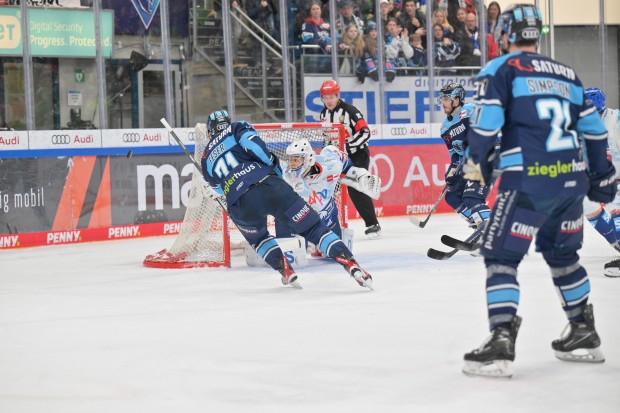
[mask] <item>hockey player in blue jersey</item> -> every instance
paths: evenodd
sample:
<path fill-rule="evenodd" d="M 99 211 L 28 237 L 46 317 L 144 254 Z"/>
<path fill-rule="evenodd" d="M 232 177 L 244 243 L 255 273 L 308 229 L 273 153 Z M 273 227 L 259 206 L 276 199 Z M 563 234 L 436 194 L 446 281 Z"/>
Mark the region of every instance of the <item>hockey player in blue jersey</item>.
<path fill-rule="evenodd" d="M 593 226 L 610 244 L 614 248 L 620 252 L 620 197 L 616 197 L 614 201 L 606 206 L 600 203 L 591 201 L 587 199 L 584 200 L 584 213 L 587 219 Z M 617 171 L 620 170 L 620 110 L 606 107 L 606 97 L 603 91 L 598 88 L 587 88 L 585 92 L 586 97 L 592 101 L 608 131 L 609 152 L 613 163 Z M 604 275 L 611 277 L 620 277 L 620 257 L 605 264 Z"/>
<path fill-rule="evenodd" d="M 208 142 L 201 160 L 202 172 L 206 182 L 221 196 L 225 196 L 229 215 L 244 237 L 262 259 L 282 276 L 282 284 L 301 288 L 297 276 L 285 257 L 274 238 L 267 230 L 267 216 L 270 215 L 286 224 L 291 229 L 319 247 L 321 251 L 341 264 L 356 281 L 360 285 L 372 289 L 372 277 L 358 265 L 352 254 L 339 237 L 327 228 L 318 215 L 282 178 L 282 174 L 277 157 L 267 149 L 266 145 L 252 125 L 244 121 L 232 122 L 226 110 L 219 110 L 210 114 L 207 121 Z"/>
<path fill-rule="evenodd" d="M 488 191 L 488 186 L 482 185 L 477 181 L 471 181 L 464 178 L 461 165 L 467 144 L 466 138 L 470 125 L 470 116 L 473 108 L 473 104 L 465 104 L 465 90 L 460 83 L 452 83 L 443 87 L 439 93 L 439 103 L 447 116 L 441 125 L 440 134 L 447 146 L 451 163 L 445 175 L 445 180 L 448 187 L 445 197 L 446 203 L 452 207 L 472 228 L 476 228 L 490 216 L 490 210 L 485 201 Z"/>
<path fill-rule="evenodd" d="M 464 355 L 464 373 L 474 375 L 510 377 L 515 356 L 515 340 L 522 320 L 517 314 L 520 296 L 516 270 L 535 237 L 537 251 L 541 252 L 551 271 L 552 279 L 569 323 L 560 338 L 550 343 L 557 358 L 568 361 L 589 362 L 603 362 L 604 357 L 600 349 L 601 342 L 595 328 L 592 304 L 588 304 L 590 285 L 586 271 L 579 263 L 578 251 L 583 241 L 583 199 L 586 194 L 594 202 L 610 203 L 616 194 L 615 169 L 606 156 L 607 132 L 590 100 L 585 99 L 583 87 L 572 68 L 536 53 L 542 26 L 540 10 L 529 4 L 510 5 L 500 18 L 510 43 L 510 53 L 489 62 L 477 76 L 475 104 L 471 119 L 472 126 L 468 136 L 468 159 L 465 178 L 489 182 L 493 173 L 496 136 L 501 130 L 502 136 L 498 167 L 502 172 L 499 193 L 483 235 L 481 250 L 486 265 L 486 292 L 490 337 L 478 348 Z M 583 136 L 583 144 L 579 143 L 578 136 Z"/>

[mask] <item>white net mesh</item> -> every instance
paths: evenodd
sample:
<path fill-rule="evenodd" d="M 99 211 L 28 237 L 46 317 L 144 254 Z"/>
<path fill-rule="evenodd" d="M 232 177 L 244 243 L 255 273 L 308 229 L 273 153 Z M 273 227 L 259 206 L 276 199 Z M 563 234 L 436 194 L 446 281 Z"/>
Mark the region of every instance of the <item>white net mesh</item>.
<path fill-rule="evenodd" d="M 145 258 L 144 265 L 151 267 L 174 268 L 213 266 L 230 266 L 230 247 L 242 245 L 243 238 L 223 211 L 219 204 L 203 195 L 203 181 L 200 172 L 194 169 L 188 205 L 180 231 L 170 249 L 160 251 Z M 344 134 L 342 125 L 302 124 L 266 124 L 264 125 L 254 125 L 269 149 L 281 159 L 285 156 L 285 149 L 292 141 L 303 138 L 307 138 L 317 153 L 328 143 L 344 149 Z M 196 127 L 195 159 L 201 159 L 207 140 L 206 125 L 198 123 Z M 345 196 L 339 187 L 334 198 L 338 206 L 341 225 L 346 228 Z"/>

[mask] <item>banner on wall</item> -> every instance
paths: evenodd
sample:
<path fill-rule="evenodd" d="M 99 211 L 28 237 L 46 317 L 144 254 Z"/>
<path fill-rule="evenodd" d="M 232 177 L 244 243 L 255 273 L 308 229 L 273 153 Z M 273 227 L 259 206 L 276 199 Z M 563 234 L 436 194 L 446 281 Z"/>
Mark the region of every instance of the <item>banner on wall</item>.
<path fill-rule="evenodd" d="M 129 1 L 107 0 L 102 0 L 102 8 L 114 10 L 115 34 L 141 35 L 148 34 L 157 36 L 161 35 L 160 13 L 159 0 L 133 0 Z M 169 32 L 171 37 L 177 37 L 181 38 L 189 36 L 189 6 L 192 2 L 184 1 L 168 1 Z"/>
<path fill-rule="evenodd" d="M 89 10 L 83 10 L 52 8 L 36 8 L 30 7 L 28 11 L 29 31 L 29 43 L 30 53 L 34 56 L 77 57 L 96 57 L 96 43 L 94 19 L 94 13 Z M 21 16 L 21 9 L 17 7 L 0 7 L 0 55 L 23 56 Z M 104 9 L 101 14 L 101 39 L 104 57 L 112 57 L 113 29 L 113 19 L 112 12 Z"/>
<path fill-rule="evenodd" d="M 19 132 L 0 130 L 0 248 L 9 248 L 168 234 L 177 232 L 188 205 L 194 167 L 185 154 L 171 151 L 178 148 L 164 129 L 142 129 L 138 130 L 76 130 Z M 374 202 L 379 217 L 398 215 L 427 214 L 444 186 L 444 176 L 449 160 L 445 144 L 438 137 L 438 125 L 403 123 L 399 124 L 370 125 L 372 135 L 370 172 L 382 177 L 381 198 Z M 193 151 L 195 132 L 193 128 L 178 129 L 179 137 Z M 350 218 L 359 217 L 351 203 L 348 209 Z M 450 208 L 442 201 L 437 212 L 447 212 Z M 93 150 L 105 155 L 91 155 Z"/>
<path fill-rule="evenodd" d="M 0 207 L 0 248 L 10 248 L 158 235 L 173 234 L 177 232 L 188 204 L 194 167 L 183 153 L 159 155 L 139 155 L 128 158 L 124 156 L 88 156 L 0 159 Z M 427 214 L 444 185 L 443 177 L 450 159 L 443 145 L 427 144 L 409 145 L 380 145 L 371 147 L 372 160 L 370 170 L 382 178 L 381 198 L 375 202 L 378 216 Z M 349 218 L 358 217 L 355 207 L 349 205 Z M 437 212 L 445 212 L 450 209 L 442 203 Z"/>
<path fill-rule="evenodd" d="M 88 156 L 32 158 L 0 158 L 0 233 L 18 233 L 69 230 L 161 221 L 182 221 L 188 202 L 194 165 L 183 155 L 141 155 L 128 159 L 124 156 Z"/>
<path fill-rule="evenodd" d="M 433 88 L 436 92 L 432 99 L 429 99 L 429 85 L 427 77 L 397 76 L 392 83 L 387 83 L 384 93 L 387 116 L 386 120 L 387 124 L 421 124 L 430 122 L 430 104 L 434 104 L 434 111 L 439 114 L 435 119 L 442 119 L 441 109 L 437 104 L 436 99 L 439 89 L 448 83 L 460 82 L 466 90 L 466 97 L 472 98 L 474 94 L 473 78 L 464 76 L 447 77 L 443 76 L 435 77 L 435 84 Z M 362 113 L 369 124 L 374 124 L 380 122 L 379 84 L 370 80 L 360 85 L 355 77 L 340 77 L 339 82 L 341 89 L 341 98 L 357 107 Z M 327 77 L 305 76 L 303 80 L 304 84 L 304 99 L 305 121 L 310 122 L 320 121 L 319 115 L 324 106 L 320 98 L 320 86 Z"/>

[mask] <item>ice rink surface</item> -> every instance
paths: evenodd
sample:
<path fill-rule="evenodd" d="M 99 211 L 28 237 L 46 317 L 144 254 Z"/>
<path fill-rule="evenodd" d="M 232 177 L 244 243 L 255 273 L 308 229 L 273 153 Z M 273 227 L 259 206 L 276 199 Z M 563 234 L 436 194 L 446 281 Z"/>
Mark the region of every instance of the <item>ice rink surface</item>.
<path fill-rule="evenodd" d="M 174 412 L 425 412 L 577 412 L 620 413 L 620 280 L 602 276 L 603 265 L 615 253 L 589 225 L 581 255 L 592 284 L 591 297 L 606 363 L 595 365 L 562 362 L 555 358 L 549 343 L 559 336 L 566 322 L 544 260 L 532 251 L 520 267 L 522 329 L 518 336 L 513 379 L 472 378 L 461 374 L 463 353 L 479 346 L 488 335 L 484 288 L 485 272 L 482 260 L 461 252 L 448 261 L 434 261 L 426 257 L 428 247 L 443 248 L 439 240 L 442 233 L 465 238 L 469 230 L 455 215 L 437 215 L 422 230 L 412 225 L 406 217 L 381 219 L 384 237 L 375 241 L 363 239 L 363 223 L 357 219 L 350 224 L 356 231 L 354 251 L 359 262 L 374 276 L 374 293 L 358 286 L 340 266 L 316 260 L 297 271 L 304 290 L 282 287 L 278 274 L 267 268 L 249 268 L 236 256 L 232 269 L 161 270 L 142 267 L 143 256 L 172 245 L 173 237 L 166 237 L 0 251 L 0 413 Z"/>

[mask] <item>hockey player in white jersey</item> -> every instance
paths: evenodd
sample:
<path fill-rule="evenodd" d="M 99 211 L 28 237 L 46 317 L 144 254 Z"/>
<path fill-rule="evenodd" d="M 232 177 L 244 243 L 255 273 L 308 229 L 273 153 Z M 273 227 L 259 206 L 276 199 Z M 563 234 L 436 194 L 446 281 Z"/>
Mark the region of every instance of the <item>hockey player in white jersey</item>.
<path fill-rule="evenodd" d="M 584 201 L 584 213 L 587 219 L 602 236 L 620 253 L 620 198 L 616 197 L 614 201 L 606 205 L 594 202 L 586 198 Z M 608 132 L 608 142 L 611 159 L 617 171 L 620 171 L 620 110 L 606 107 L 606 94 L 600 89 L 595 87 L 593 88 L 587 88 L 584 93 L 597 109 Z M 610 277 L 620 277 L 620 258 L 616 258 L 605 265 L 604 274 Z M 619 179 L 618 174 L 615 178 Z"/>
<path fill-rule="evenodd" d="M 381 182 L 380 177 L 370 174 L 366 169 L 354 166 L 347 154 L 332 145 L 325 146 L 318 156 L 307 139 L 300 139 L 291 143 L 286 150 L 286 161 L 283 166 L 284 178 L 301 197 L 309 203 L 320 216 L 322 221 L 336 234 L 342 237 L 342 232 L 338 218 L 338 208 L 334 200 L 334 195 L 338 182 L 366 194 L 374 199 L 379 199 Z"/>

